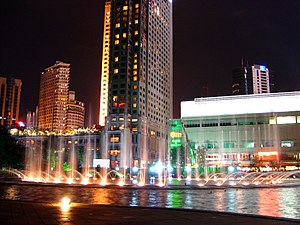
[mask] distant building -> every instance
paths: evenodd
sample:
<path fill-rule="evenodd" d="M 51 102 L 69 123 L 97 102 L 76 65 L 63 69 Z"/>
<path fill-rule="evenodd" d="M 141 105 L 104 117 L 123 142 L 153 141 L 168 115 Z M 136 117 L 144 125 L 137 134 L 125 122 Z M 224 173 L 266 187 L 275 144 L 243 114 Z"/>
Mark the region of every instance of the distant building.
<path fill-rule="evenodd" d="M 49 130 L 59 132 L 61 132 L 65 129 L 66 125 L 67 110 L 69 93 L 70 64 L 58 61 L 52 66 L 47 68 L 42 72 L 40 80 L 40 87 L 38 109 L 39 109 L 38 120 L 38 130 Z"/>
<path fill-rule="evenodd" d="M 80 101 L 75 100 L 75 91 L 70 91 L 69 94 L 69 100 L 67 110 L 67 116 L 66 129 L 71 130 L 76 129 L 82 127 L 84 127 L 84 116 L 85 112 L 84 103 Z"/>
<path fill-rule="evenodd" d="M 41 76 L 40 87 L 40 92 L 38 109 L 36 113 L 38 120 L 38 130 L 47 130 L 57 132 L 62 132 L 67 129 L 67 130 L 71 130 L 76 129 L 80 127 L 84 127 L 84 116 L 85 110 L 83 102 L 75 100 L 75 91 L 69 91 L 70 64 L 58 61 L 57 61 L 55 65 L 45 69 Z"/>
<path fill-rule="evenodd" d="M 266 67 L 267 66 L 254 64 L 253 66 L 243 65 L 243 61 L 241 66 L 233 70 L 232 89 L 232 93 L 236 95 L 250 94 L 254 94 L 271 93 L 275 91 L 274 76 L 272 72 Z"/>
<path fill-rule="evenodd" d="M 0 124 L 6 126 L 10 126 L 13 124 L 17 123 L 19 116 L 20 101 L 22 81 L 18 79 L 16 79 L 12 77 L 0 77 Z"/>

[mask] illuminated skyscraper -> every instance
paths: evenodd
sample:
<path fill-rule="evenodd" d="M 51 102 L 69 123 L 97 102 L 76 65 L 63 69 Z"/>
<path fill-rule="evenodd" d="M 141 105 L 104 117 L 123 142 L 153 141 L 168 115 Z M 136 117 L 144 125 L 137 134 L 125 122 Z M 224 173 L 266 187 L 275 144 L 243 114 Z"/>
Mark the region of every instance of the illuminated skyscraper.
<path fill-rule="evenodd" d="M 112 167 L 121 166 L 121 167 L 134 166 L 143 167 L 147 163 L 164 158 L 164 153 L 167 146 L 167 120 L 172 117 L 173 75 L 173 56 L 172 19 L 172 1 L 168 0 L 105 0 L 105 7 L 102 64 L 100 103 L 100 125 L 106 125 L 108 132 L 108 151 Z"/>
<path fill-rule="evenodd" d="M 47 130 L 52 131 L 61 132 L 65 129 L 66 123 L 67 110 L 69 93 L 69 84 L 70 68 L 70 64 L 58 61 L 52 66 L 47 68 L 42 72 L 40 80 L 40 84 L 39 99 L 38 108 L 39 112 L 38 115 L 38 130 Z"/>
<path fill-rule="evenodd" d="M 9 126 L 18 122 L 20 103 L 21 90 L 22 82 L 21 80 L 10 77 L 0 77 L 0 125 Z"/>
<path fill-rule="evenodd" d="M 254 64 L 253 66 L 243 65 L 243 61 L 241 67 L 237 68 L 233 70 L 233 74 L 232 93 L 236 95 L 251 94 L 255 94 L 270 93 L 274 92 L 275 89 L 274 84 L 274 77 L 272 71 L 271 71 L 266 67 L 267 66 Z"/>
<path fill-rule="evenodd" d="M 75 91 L 69 91 L 69 98 L 67 110 L 67 114 L 66 129 L 71 130 L 72 130 L 84 127 L 84 121 L 85 115 L 84 117 L 85 112 L 84 103 L 75 99 Z"/>

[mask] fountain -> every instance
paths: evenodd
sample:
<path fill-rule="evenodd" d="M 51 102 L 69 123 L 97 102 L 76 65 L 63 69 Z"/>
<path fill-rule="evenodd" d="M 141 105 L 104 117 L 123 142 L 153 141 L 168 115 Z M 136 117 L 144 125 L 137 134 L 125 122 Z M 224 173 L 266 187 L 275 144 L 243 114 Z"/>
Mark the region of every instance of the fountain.
<path fill-rule="evenodd" d="M 172 188 L 179 188 L 188 187 L 198 188 L 237 187 L 257 187 L 295 185 L 300 185 L 300 170 L 290 171 L 248 172 L 240 170 L 231 172 L 209 171 L 207 167 L 203 167 L 203 161 L 201 161 L 201 148 L 196 156 L 187 148 L 183 151 L 179 147 L 176 153 L 168 154 L 168 161 L 164 163 L 163 158 L 165 157 L 163 152 L 159 153 L 160 159 L 153 167 L 149 167 L 150 171 L 146 165 L 141 165 L 142 168 L 135 167 L 129 168 L 130 164 L 129 160 L 131 154 L 124 149 L 123 157 L 121 163 L 122 170 L 118 169 L 113 170 L 108 168 L 108 166 L 92 166 L 94 159 L 101 157 L 107 159 L 107 150 L 100 153 L 97 149 L 97 137 L 99 141 L 99 135 L 88 134 L 85 138 L 81 139 L 75 136 L 67 137 L 62 136 L 52 137 L 36 137 L 35 141 L 31 140 L 27 140 L 26 157 L 26 168 L 24 171 L 12 170 L 7 171 L 14 174 L 26 182 L 78 185 L 108 186 L 115 185 L 130 187 L 141 187 L 154 184 L 159 187 Z M 157 178 L 154 182 L 150 183 L 151 179 L 146 178 L 147 174 L 151 174 L 151 171 L 156 174 Z M 108 138 L 104 134 L 101 138 L 103 144 Z M 122 148 L 125 149 L 131 144 L 124 142 Z M 174 160 L 176 168 L 171 167 Z"/>
<path fill-rule="evenodd" d="M 107 186 L 112 185 L 140 187 L 154 185 L 167 188 L 198 187 L 260 187 L 270 185 L 298 185 L 300 171 L 269 171 L 269 166 L 255 168 L 256 171 L 246 171 L 232 159 L 228 160 L 218 157 L 226 150 L 230 155 L 235 146 L 229 143 L 222 148 L 212 141 L 208 133 L 192 133 L 179 123 L 175 121 L 170 136 L 170 140 L 167 153 L 162 149 L 166 149 L 164 141 L 159 139 L 155 140 L 157 160 L 149 166 L 148 161 L 147 138 L 149 134 L 147 129 L 142 129 L 141 138 L 140 160 L 132 160 L 132 143 L 130 127 L 125 127 L 121 133 L 120 158 L 119 163 L 115 168 L 110 168 L 108 145 L 109 139 L 108 132 L 94 133 L 90 132 L 84 135 L 62 136 L 44 136 L 26 137 L 26 167 L 24 171 L 11 170 L 9 171 L 27 182 L 81 185 Z M 226 132 L 222 130 L 217 137 L 222 144 L 228 138 L 239 141 L 243 135 L 239 131 L 235 133 L 232 131 Z M 244 131 L 245 143 L 249 142 L 255 134 L 260 132 L 252 129 Z M 203 143 L 193 141 L 193 135 L 203 135 L 202 139 L 207 140 Z M 211 152 L 219 153 L 217 158 L 207 158 L 207 154 Z M 272 139 L 268 131 L 262 136 L 266 139 Z M 142 128 L 147 128 L 146 120 L 142 120 Z M 235 159 L 237 163 L 243 162 L 242 157 Z M 215 162 L 217 166 L 212 166 L 211 162 Z M 223 166 L 230 161 L 230 166 Z M 290 179 L 293 175 L 298 179 Z M 241 142 L 236 145 L 241 147 Z"/>

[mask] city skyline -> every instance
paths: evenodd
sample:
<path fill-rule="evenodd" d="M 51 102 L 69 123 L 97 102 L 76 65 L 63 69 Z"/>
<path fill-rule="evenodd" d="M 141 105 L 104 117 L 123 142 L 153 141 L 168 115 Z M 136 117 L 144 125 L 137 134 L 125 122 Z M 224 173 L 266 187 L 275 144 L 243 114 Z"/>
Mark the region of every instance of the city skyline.
<path fill-rule="evenodd" d="M 300 31 L 295 24 L 300 18 L 300 2 L 291 0 L 285 3 L 270 1 L 245 1 L 237 3 L 233 1 L 185 1 L 175 0 L 174 5 L 174 117 L 179 118 L 179 104 L 181 100 L 192 100 L 197 97 L 223 95 L 231 95 L 231 85 L 232 69 L 239 65 L 242 58 L 252 64 L 256 63 L 265 65 L 276 72 L 276 85 L 278 91 L 300 90 L 300 83 L 297 78 L 299 69 L 300 47 L 298 42 Z M 0 73 L 23 81 L 20 116 L 25 120 L 26 116 L 26 110 L 33 111 L 38 102 L 38 86 L 41 72 L 56 61 L 61 60 L 72 65 L 71 73 L 70 88 L 76 91 L 78 99 L 86 103 L 86 121 L 93 124 L 98 121 L 101 57 L 102 48 L 103 14 L 104 2 L 93 0 L 86 4 L 79 0 L 71 1 L 44 1 L 30 0 L 25 2 L 21 1 L 5 2 L 1 12 L 1 25 L 4 31 L 0 38 L 1 44 L 1 58 Z"/>

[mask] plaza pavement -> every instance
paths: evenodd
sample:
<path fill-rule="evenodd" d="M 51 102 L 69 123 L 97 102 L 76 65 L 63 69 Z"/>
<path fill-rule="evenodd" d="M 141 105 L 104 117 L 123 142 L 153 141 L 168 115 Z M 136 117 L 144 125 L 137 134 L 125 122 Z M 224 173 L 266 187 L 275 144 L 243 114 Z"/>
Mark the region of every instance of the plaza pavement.
<path fill-rule="evenodd" d="M 300 224 L 300 220 L 291 220 L 287 219 L 245 215 L 202 211 L 153 208 L 122 207 L 84 204 L 71 203 L 69 210 L 62 210 L 60 203 L 53 204 L 49 203 L 42 203 L 4 200 L 0 200 L 0 225 L 75 225 L 148 225 L 236 225 L 287 225 Z"/>

